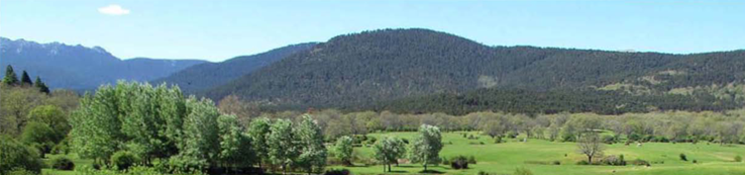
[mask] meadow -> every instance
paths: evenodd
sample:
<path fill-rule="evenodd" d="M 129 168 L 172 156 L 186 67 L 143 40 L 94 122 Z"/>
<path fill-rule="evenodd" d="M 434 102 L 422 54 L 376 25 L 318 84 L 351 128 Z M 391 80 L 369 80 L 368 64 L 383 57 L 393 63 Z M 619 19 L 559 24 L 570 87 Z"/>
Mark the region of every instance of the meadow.
<path fill-rule="evenodd" d="M 578 154 L 576 143 L 572 142 L 554 142 L 538 139 L 528 139 L 527 142 L 522 142 L 522 136 L 515 139 L 507 139 L 505 143 L 495 144 L 491 137 L 468 131 L 479 139 L 470 139 L 462 137 L 464 132 L 443 132 L 443 142 L 445 146 L 440 153 L 441 157 L 451 157 L 460 155 L 469 156 L 475 156 L 478 164 L 470 165 L 468 170 L 455 170 L 446 165 L 440 165 L 432 169 L 448 174 L 477 174 L 481 171 L 491 174 L 511 174 L 518 168 L 527 168 L 535 174 L 548 175 L 643 174 L 697 175 L 702 174 L 745 174 L 745 164 L 733 161 L 736 155 L 745 155 L 745 148 L 741 145 L 726 145 L 722 146 L 716 143 L 700 142 L 696 144 L 686 143 L 643 143 L 641 147 L 634 144 L 627 146 L 621 143 L 606 145 L 605 155 L 616 155 L 623 154 L 627 161 L 639 158 L 653 163 L 650 167 L 633 165 L 619 166 L 575 165 L 578 161 L 587 159 L 584 155 Z M 344 168 L 348 169 L 354 174 L 384 174 L 382 166 L 365 166 L 356 162 L 356 166 L 350 167 L 335 166 L 329 167 L 339 169 Z M 416 174 L 423 169 L 420 164 L 403 164 L 393 168 L 393 172 L 385 174 Z M 386 136 L 392 136 L 410 139 L 414 137 L 415 132 L 388 132 L 368 134 L 370 136 L 380 138 Z M 355 154 L 364 157 L 369 157 L 373 154 L 371 148 L 363 146 L 355 148 Z M 559 161 L 561 165 L 548 165 L 536 164 L 530 162 L 552 162 Z M 688 161 L 681 160 L 679 156 L 683 152 L 687 157 Z M 698 163 L 692 163 L 694 159 Z"/>

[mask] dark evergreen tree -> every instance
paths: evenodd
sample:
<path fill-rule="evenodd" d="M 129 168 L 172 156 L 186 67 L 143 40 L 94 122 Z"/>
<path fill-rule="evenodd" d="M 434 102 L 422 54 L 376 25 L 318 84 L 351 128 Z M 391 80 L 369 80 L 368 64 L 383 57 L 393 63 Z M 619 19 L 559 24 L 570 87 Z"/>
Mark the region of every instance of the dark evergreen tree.
<path fill-rule="evenodd" d="M 24 70 L 22 74 L 21 83 L 21 85 L 30 85 L 28 86 L 32 85 L 32 81 L 29 76 L 27 72 Z"/>
<path fill-rule="evenodd" d="M 6 73 L 4 78 L 3 78 L 2 82 L 7 85 L 17 85 L 18 83 L 18 78 L 13 69 L 11 65 L 8 65 L 6 69 Z"/>
<path fill-rule="evenodd" d="M 50 93 L 50 90 L 46 84 L 41 81 L 40 77 L 37 76 L 35 81 L 34 83 L 34 87 L 38 88 L 40 91 L 41 92 L 48 94 Z"/>

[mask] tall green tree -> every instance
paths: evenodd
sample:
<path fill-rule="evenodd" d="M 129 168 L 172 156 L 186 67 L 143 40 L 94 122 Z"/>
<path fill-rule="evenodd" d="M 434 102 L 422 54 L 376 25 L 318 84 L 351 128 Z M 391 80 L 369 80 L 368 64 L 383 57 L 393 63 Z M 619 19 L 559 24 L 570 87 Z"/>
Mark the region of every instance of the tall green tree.
<path fill-rule="evenodd" d="M 49 88 L 46 84 L 41 81 L 40 77 L 37 76 L 35 82 L 33 83 L 34 87 L 38 88 L 40 92 L 42 92 L 48 94 L 50 93 L 50 89 Z"/>
<path fill-rule="evenodd" d="M 374 156 L 376 160 L 383 164 L 387 165 L 387 171 L 390 172 L 391 170 L 391 164 L 397 163 L 397 160 L 404 157 L 406 151 L 405 144 L 401 139 L 394 137 L 386 137 L 376 142 L 373 146 Z M 384 173 L 385 171 L 386 166 L 384 166 Z"/>
<path fill-rule="evenodd" d="M 298 163 L 299 167 L 305 169 L 308 174 L 315 172 L 322 172 L 325 168 L 327 156 L 327 149 L 324 144 L 324 136 L 322 130 L 318 125 L 316 120 L 314 120 L 312 116 L 308 114 L 302 115 L 302 120 L 299 125 L 296 131 L 296 135 L 299 141 L 298 146 L 300 146 L 299 150 L 300 152 L 298 159 Z"/>
<path fill-rule="evenodd" d="M 250 136 L 252 140 L 253 148 L 259 161 L 258 161 L 260 169 L 263 167 L 262 163 L 270 163 L 269 154 L 268 152 L 269 148 L 269 144 L 267 138 L 271 131 L 270 129 L 271 125 L 271 121 L 266 117 L 262 117 L 254 120 L 250 123 L 248 131 L 248 135 Z"/>
<path fill-rule="evenodd" d="M 217 157 L 220 150 L 219 135 L 219 130 L 217 120 L 220 114 L 212 101 L 207 99 L 198 100 L 193 96 L 186 100 L 186 105 L 190 112 L 186 117 L 183 124 L 183 138 L 179 155 L 171 158 L 172 163 L 179 165 L 184 168 L 191 168 L 204 169 L 216 164 Z"/>
<path fill-rule="evenodd" d="M 441 140 L 441 133 L 438 127 L 424 124 L 419 127 L 419 130 L 417 135 L 414 139 L 411 145 L 410 158 L 413 163 L 420 163 L 424 166 L 424 171 L 427 171 L 427 166 L 431 164 L 435 164 L 439 163 L 440 159 L 439 153 L 443 147 Z"/>
<path fill-rule="evenodd" d="M 334 148 L 334 152 L 337 158 L 341 161 L 346 165 L 352 165 L 351 161 L 353 154 L 353 140 L 351 137 L 347 136 L 343 136 L 339 138 L 338 138 Z"/>
<path fill-rule="evenodd" d="M 118 102 L 115 94 L 115 88 L 109 85 L 99 87 L 95 94 L 86 94 L 81 100 L 79 108 L 74 111 L 70 119 L 72 141 L 73 149 L 83 158 L 90 158 L 99 163 L 103 163 L 108 160 L 111 155 L 118 150 L 123 143 L 120 141 L 125 137 L 121 130 L 121 124 L 119 120 L 119 113 Z"/>
<path fill-rule="evenodd" d="M 52 105 L 42 105 L 36 107 L 30 111 L 27 118 L 32 122 L 36 122 L 44 124 L 50 127 L 54 133 L 54 142 L 57 143 L 65 138 L 70 130 L 70 126 L 67 120 L 67 117 L 64 111 L 59 107 Z"/>
<path fill-rule="evenodd" d="M 8 65 L 6 69 L 6 72 L 4 77 L 2 81 L 5 85 L 17 85 L 19 84 L 17 75 L 16 74 L 11 65 Z"/>
<path fill-rule="evenodd" d="M 21 85 L 25 85 L 30 86 L 32 85 L 32 81 L 29 76 L 27 72 L 25 71 L 26 70 L 22 71 L 21 81 Z"/>
<path fill-rule="evenodd" d="M 219 136 L 220 152 L 218 157 L 220 161 L 220 166 L 228 169 L 235 168 L 248 167 L 252 166 L 255 158 L 255 154 L 252 148 L 252 141 L 249 135 L 245 134 L 235 115 L 221 115 L 218 120 L 220 138 Z"/>
<path fill-rule="evenodd" d="M 268 151 L 269 158 L 272 164 L 279 166 L 282 170 L 286 172 L 297 160 L 298 153 L 297 142 L 293 132 L 293 126 L 291 121 L 283 119 L 279 119 L 272 124 L 270 128 L 270 133 L 267 138 L 267 142 L 269 146 Z"/>

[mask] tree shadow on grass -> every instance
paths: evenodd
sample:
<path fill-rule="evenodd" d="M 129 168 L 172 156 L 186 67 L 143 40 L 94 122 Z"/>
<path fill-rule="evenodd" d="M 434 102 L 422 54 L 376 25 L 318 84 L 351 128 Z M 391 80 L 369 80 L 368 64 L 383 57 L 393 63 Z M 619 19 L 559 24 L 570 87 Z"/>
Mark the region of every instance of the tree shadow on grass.
<path fill-rule="evenodd" d="M 418 173 L 427 174 L 443 174 L 445 173 L 440 171 L 434 170 L 423 170 L 425 171 L 421 171 Z"/>

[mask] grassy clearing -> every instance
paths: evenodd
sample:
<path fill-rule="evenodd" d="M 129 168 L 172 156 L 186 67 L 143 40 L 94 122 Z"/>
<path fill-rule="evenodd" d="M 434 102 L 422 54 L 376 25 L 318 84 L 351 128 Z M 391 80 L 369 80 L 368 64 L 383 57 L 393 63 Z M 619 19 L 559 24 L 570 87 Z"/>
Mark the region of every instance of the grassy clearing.
<path fill-rule="evenodd" d="M 639 147 L 635 145 L 626 146 L 622 144 L 606 145 L 605 155 L 616 155 L 623 154 L 628 161 L 638 158 L 652 162 L 665 162 L 654 164 L 650 167 L 638 166 L 597 166 L 575 165 L 577 161 L 585 159 L 583 155 L 577 154 L 575 143 L 552 142 L 543 140 L 530 139 L 526 142 L 521 142 L 517 139 L 509 139 L 507 143 L 495 144 L 491 138 L 473 132 L 469 133 L 480 137 L 475 140 L 461 137 L 463 132 L 443 133 L 444 148 L 440 156 L 451 157 L 459 155 L 475 156 L 478 161 L 477 165 L 469 165 L 470 169 L 464 170 L 454 170 L 444 165 L 432 169 L 450 174 L 476 174 L 480 171 L 499 174 L 512 174 L 516 168 L 524 167 L 529 169 L 535 174 L 636 174 L 745 174 L 745 164 L 733 161 L 736 155 L 745 155 L 745 149 L 742 145 L 722 146 L 717 144 L 697 143 L 699 144 L 646 143 Z M 331 168 L 346 168 L 357 174 L 383 174 L 383 166 L 353 167 L 346 167 L 335 166 Z M 404 164 L 399 167 L 394 167 L 394 174 L 417 173 L 423 169 L 420 165 Z M 388 135 L 411 139 L 415 133 L 411 132 L 401 132 L 397 133 L 376 133 L 370 135 L 378 138 Z M 362 156 L 372 156 L 372 150 L 366 146 L 354 149 Z M 541 161 L 545 162 L 560 161 L 562 165 L 542 165 L 526 163 L 533 161 Z M 680 152 L 686 154 L 689 161 L 682 161 L 679 157 Z M 697 164 L 691 163 L 693 159 L 698 160 Z"/>

